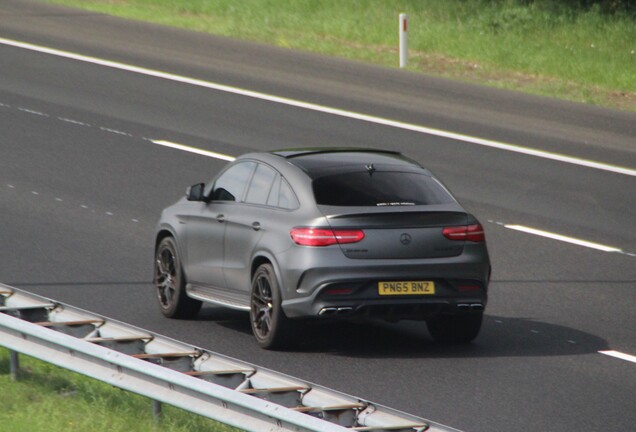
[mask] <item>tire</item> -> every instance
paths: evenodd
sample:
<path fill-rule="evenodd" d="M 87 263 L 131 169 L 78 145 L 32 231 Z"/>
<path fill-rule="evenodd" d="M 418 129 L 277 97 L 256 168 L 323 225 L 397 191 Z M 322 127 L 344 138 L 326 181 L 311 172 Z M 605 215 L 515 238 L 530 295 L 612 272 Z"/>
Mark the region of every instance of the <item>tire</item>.
<path fill-rule="evenodd" d="M 154 282 L 161 311 L 166 317 L 173 318 L 194 318 L 198 313 L 203 302 L 188 297 L 185 291 L 186 281 L 178 254 L 175 241 L 172 237 L 165 237 L 159 244 L 156 250 L 154 269 Z"/>
<path fill-rule="evenodd" d="M 427 321 L 427 326 L 430 334 L 435 342 L 449 344 L 466 344 L 472 342 L 478 335 L 482 324 L 483 316 L 483 312 L 474 312 L 466 315 L 443 315 Z"/>
<path fill-rule="evenodd" d="M 250 319 L 252 331 L 259 345 L 266 349 L 282 349 L 294 347 L 298 343 L 299 329 L 297 323 L 287 318 L 281 306 L 282 300 L 280 290 L 275 273 L 271 264 L 262 264 L 256 271 L 252 280 L 252 288 L 250 300 Z"/>

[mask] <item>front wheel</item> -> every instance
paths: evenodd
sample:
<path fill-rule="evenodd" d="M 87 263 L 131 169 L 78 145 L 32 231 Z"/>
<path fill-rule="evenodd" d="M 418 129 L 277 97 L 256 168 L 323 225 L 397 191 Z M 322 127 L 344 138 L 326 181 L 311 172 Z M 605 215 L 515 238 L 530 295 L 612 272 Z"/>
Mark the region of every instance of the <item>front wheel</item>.
<path fill-rule="evenodd" d="M 282 349 L 291 347 L 297 342 L 298 330 L 294 323 L 285 316 L 281 306 L 282 299 L 273 267 L 269 264 L 262 264 L 256 271 L 252 280 L 252 288 L 250 304 L 250 318 L 252 331 L 259 345 L 266 349 Z"/>
<path fill-rule="evenodd" d="M 427 321 L 427 325 L 429 332 L 434 340 L 439 343 L 458 344 L 462 344 L 469 343 L 476 338 L 480 330 L 483 318 L 483 313 L 479 312 L 473 312 L 466 315 L 443 315 Z"/>
<path fill-rule="evenodd" d="M 175 242 L 172 237 L 165 237 L 159 244 L 156 251 L 155 260 L 154 282 L 158 298 L 161 311 L 166 317 L 173 318 L 194 318 L 198 313 L 202 305 L 200 301 L 188 297 L 185 291 L 185 278 L 177 251 Z"/>

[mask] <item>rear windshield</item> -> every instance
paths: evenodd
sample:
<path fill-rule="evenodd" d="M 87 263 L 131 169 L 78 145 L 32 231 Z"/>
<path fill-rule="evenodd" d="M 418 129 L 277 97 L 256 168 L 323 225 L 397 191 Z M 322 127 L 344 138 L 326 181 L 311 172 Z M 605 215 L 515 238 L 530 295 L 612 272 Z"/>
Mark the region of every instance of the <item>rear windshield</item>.
<path fill-rule="evenodd" d="M 371 174 L 367 172 L 349 173 L 330 175 L 318 178 L 313 181 L 313 190 L 317 204 L 335 206 L 407 206 L 444 204 L 456 202 L 452 196 L 435 180 L 429 176 L 417 173 L 376 171 Z"/>

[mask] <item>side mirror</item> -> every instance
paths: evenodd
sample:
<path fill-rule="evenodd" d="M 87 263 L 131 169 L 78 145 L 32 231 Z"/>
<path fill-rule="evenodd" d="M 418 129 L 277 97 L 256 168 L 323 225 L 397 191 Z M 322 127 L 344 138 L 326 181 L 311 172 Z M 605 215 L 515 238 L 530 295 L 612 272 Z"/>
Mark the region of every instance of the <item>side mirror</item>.
<path fill-rule="evenodd" d="M 205 185 L 204 183 L 199 183 L 194 185 L 187 188 L 186 193 L 186 197 L 188 201 L 205 201 L 204 191 Z"/>

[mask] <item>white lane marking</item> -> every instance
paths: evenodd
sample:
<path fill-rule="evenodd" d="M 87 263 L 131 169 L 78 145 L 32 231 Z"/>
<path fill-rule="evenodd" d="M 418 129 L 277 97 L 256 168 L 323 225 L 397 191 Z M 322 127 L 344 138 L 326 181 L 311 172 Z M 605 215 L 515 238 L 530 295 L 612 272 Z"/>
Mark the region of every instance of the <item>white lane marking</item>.
<path fill-rule="evenodd" d="M 124 136 L 133 137 L 133 135 L 124 131 L 102 126 L 100 126 L 99 129 L 106 132 Z M 90 124 L 83 122 L 63 117 L 57 117 L 58 120 L 68 123 L 76 125 L 88 127 L 92 127 Z M 27 108 L 21 107 L 16 108 L 20 111 L 27 113 L 45 117 L 50 117 L 48 114 Z"/>
<path fill-rule="evenodd" d="M 132 135 L 126 132 L 106 127 L 99 127 L 99 129 L 106 132 L 124 136 L 132 136 Z"/>
<path fill-rule="evenodd" d="M 557 234 L 532 228 L 520 225 L 506 225 L 503 227 L 513 230 L 535 235 L 560 241 L 594 249 L 606 252 L 613 252 L 624 253 L 621 249 L 591 242 L 575 238 Z"/>
<path fill-rule="evenodd" d="M 106 60 L 4 38 L 0 38 L 0 44 L 11 46 L 84 62 L 182 83 L 244 96 L 286 105 L 368 122 L 424 134 L 436 136 L 478 145 L 547 159 L 586 167 L 636 177 L 636 169 L 607 164 L 555 153 L 533 149 L 501 142 L 489 140 L 427 127 L 349 111 L 272 95 L 178 75 L 113 61 Z"/>
<path fill-rule="evenodd" d="M 205 156 L 219 159 L 228 161 L 232 161 L 236 159 L 235 157 L 218 153 L 205 150 L 189 146 L 168 141 L 160 140 L 153 140 L 148 140 L 155 144 L 184 151 Z"/>
<path fill-rule="evenodd" d="M 90 124 L 75 120 L 63 117 L 58 117 L 58 120 L 76 125 L 89 127 L 91 126 Z"/>
<path fill-rule="evenodd" d="M 18 110 L 23 112 L 27 113 L 44 117 L 49 117 L 49 115 L 45 113 L 38 111 L 26 108 L 18 107 Z"/>
<path fill-rule="evenodd" d="M 631 355 L 616 351 L 612 350 L 608 350 L 604 351 L 597 351 L 601 354 L 602 354 L 620 359 L 624 360 L 629 362 L 636 363 L 636 356 Z"/>
<path fill-rule="evenodd" d="M 110 216 L 115 216 L 115 213 L 114 213 L 110 211 L 105 211 L 105 215 Z M 42 194 L 37 191 L 31 191 L 31 194 L 37 196 L 42 196 L 40 195 Z M 57 197 L 53 199 L 57 202 L 64 202 L 63 198 Z M 89 209 L 89 206 L 85 204 L 81 204 L 80 207 L 83 209 Z M 7 184 L 7 187 L 11 189 L 16 189 L 16 186 L 11 184 Z M 139 223 L 140 219 L 134 218 L 130 220 L 135 223 Z M 92 214 L 97 212 L 95 210 L 91 210 Z"/>

